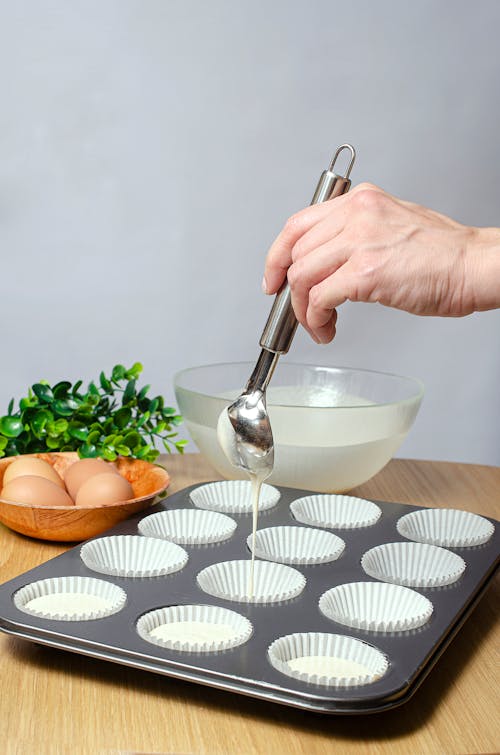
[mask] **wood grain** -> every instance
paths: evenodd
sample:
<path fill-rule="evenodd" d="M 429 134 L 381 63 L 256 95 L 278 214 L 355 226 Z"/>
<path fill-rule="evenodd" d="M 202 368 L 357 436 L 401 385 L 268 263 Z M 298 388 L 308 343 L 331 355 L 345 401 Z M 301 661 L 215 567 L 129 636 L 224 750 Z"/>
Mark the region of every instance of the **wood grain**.
<path fill-rule="evenodd" d="M 334 752 L 376 755 L 380 753 L 425 754 L 493 753 L 500 751 L 499 698 L 497 680 L 500 633 L 496 619 L 500 602 L 500 583 L 497 578 L 461 631 L 413 698 L 405 705 L 390 712 L 368 716 L 324 717 L 142 672 L 0 635 L 0 751 L 6 755 L 116 755 L 120 753 L 153 753 L 253 755 L 321 755 Z M 444 505 L 473 511 L 491 517 L 500 518 L 500 469 L 473 465 L 393 460 L 382 472 L 354 492 L 367 497 L 431 506 Z M 0 578 L 3 582 L 65 550 L 64 545 L 31 540 L 0 526 Z M 172 478 L 171 493 L 192 483 L 218 478 L 198 454 L 164 459 Z"/>

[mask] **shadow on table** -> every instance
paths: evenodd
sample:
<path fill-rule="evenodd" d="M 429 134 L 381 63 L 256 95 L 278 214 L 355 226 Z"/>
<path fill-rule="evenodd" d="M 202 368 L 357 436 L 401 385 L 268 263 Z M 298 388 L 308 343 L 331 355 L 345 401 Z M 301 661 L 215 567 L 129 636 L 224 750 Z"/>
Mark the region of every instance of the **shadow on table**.
<path fill-rule="evenodd" d="M 498 595 L 498 584 L 493 584 L 425 681 L 408 702 L 400 707 L 376 714 L 336 715 L 322 715 L 267 702 L 127 667 L 11 638 L 10 642 L 16 645 L 13 649 L 18 658 L 35 669 L 42 668 L 71 674 L 88 681 L 95 680 L 108 685 L 187 703 L 193 709 L 214 710 L 228 716 L 268 721 L 298 732 L 307 731 L 320 735 L 342 737 L 347 740 L 371 740 L 397 738 L 422 728 L 438 707 L 444 705 L 457 678 L 474 659 L 477 652 L 495 626 L 496 620 L 494 605 Z"/>

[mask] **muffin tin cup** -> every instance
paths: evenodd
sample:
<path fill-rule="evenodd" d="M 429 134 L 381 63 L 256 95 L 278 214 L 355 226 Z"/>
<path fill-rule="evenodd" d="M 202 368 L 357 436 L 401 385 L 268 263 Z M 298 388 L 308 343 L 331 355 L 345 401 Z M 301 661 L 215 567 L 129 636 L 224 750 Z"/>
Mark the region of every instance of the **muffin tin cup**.
<path fill-rule="evenodd" d="M 286 564 L 311 565 L 332 562 L 339 558 L 345 549 L 345 542 L 334 534 L 324 530 L 295 526 L 278 526 L 256 531 L 254 556 L 267 560 Z M 248 548 L 252 551 L 252 534 L 247 539 Z"/>
<path fill-rule="evenodd" d="M 432 603 L 424 596 L 412 589 L 398 585 L 381 582 L 352 582 L 339 585 L 323 593 L 319 602 L 319 609 L 327 618 L 346 626 L 367 631 L 385 633 L 407 631 L 420 627 L 428 622 L 432 614 L 433 608 Z"/>
<path fill-rule="evenodd" d="M 139 522 L 138 529 L 141 535 L 168 540 L 183 545 L 201 545 L 217 543 L 229 539 L 235 532 L 237 525 L 236 521 L 227 515 L 213 511 L 197 509 L 170 509 L 170 510 L 152 514 Z"/>
<path fill-rule="evenodd" d="M 253 507 L 252 484 L 247 480 L 226 480 L 199 486 L 190 492 L 190 499 L 197 508 L 211 510 L 231 514 L 243 514 L 252 513 Z M 278 503 L 281 494 L 276 488 L 264 482 L 261 487 L 259 499 L 259 512 L 273 508 Z"/>
<path fill-rule="evenodd" d="M 285 565 L 266 561 L 254 561 L 253 590 L 251 582 L 252 570 L 251 560 L 234 560 L 219 563 L 206 567 L 197 575 L 197 583 L 202 590 L 211 595 L 228 600 L 237 602 L 263 604 L 281 602 L 294 598 L 302 592 L 306 583 L 305 577 L 297 570 Z"/>
<path fill-rule="evenodd" d="M 364 554 L 361 560 L 361 565 L 366 574 L 376 579 L 395 584 L 411 587 L 429 588 L 449 585 L 457 581 L 465 571 L 466 565 L 465 561 L 457 554 L 438 546 L 414 542 L 392 542 L 373 547 Z"/>
<path fill-rule="evenodd" d="M 188 560 L 188 555 L 184 549 L 174 543 L 163 541 L 153 538 L 129 535 L 120 536 L 116 535 L 96 539 L 85 544 L 81 547 L 80 556 L 85 565 L 93 571 L 113 576 L 133 578 L 148 578 L 164 576 L 178 571 L 184 567 Z"/>
<path fill-rule="evenodd" d="M 271 665 L 283 674 L 306 683 L 331 687 L 353 687 L 371 684 L 385 675 L 389 666 L 387 657 L 378 649 L 360 640 L 345 635 L 310 632 L 308 633 L 295 633 L 278 638 L 268 647 L 268 658 Z"/>
<path fill-rule="evenodd" d="M 146 641 L 175 651 L 197 653 L 212 653 L 223 652 L 243 644 L 250 638 L 253 628 L 249 620 L 236 612 L 222 607 L 206 605 L 176 605 L 153 610 L 140 617 L 136 626 L 138 634 Z"/>
<path fill-rule="evenodd" d="M 373 526 L 379 519 L 381 515 L 381 508 L 372 502 L 355 497 L 344 495 L 310 495 L 298 499 L 292 502 L 290 506 L 291 513 L 297 521 L 307 524 L 321 527 L 337 529 L 350 529 Z"/>
<path fill-rule="evenodd" d="M 397 523 L 397 530 L 399 534 L 410 540 L 445 547 L 472 547 L 488 543 L 494 532 L 494 525 L 486 518 L 470 512 L 454 509 L 422 509 L 408 514 L 400 518 Z"/>
<path fill-rule="evenodd" d="M 89 577 L 72 576 L 46 578 L 29 584 L 16 591 L 13 598 L 14 605 L 23 612 L 47 619 L 66 621 L 84 621 L 101 619 L 118 612 L 124 607 L 127 597 L 125 592 L 118 586 L 106 581 Z"/>

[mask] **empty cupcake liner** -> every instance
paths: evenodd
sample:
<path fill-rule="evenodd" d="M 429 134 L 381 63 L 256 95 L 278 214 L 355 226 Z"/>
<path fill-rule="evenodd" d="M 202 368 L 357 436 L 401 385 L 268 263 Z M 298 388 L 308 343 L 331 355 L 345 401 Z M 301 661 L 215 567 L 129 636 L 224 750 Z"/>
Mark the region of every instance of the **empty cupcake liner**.
<path fill-rule="evenodd" d="M 386 673 L 389 665 L 387 658 L 380 650 L 360 640 L 344 635 L 311 632 L 292 634 L 278 638 L 268 647 L 268 658 L 272 666 L 284 674 L 307 683 L 332 687 L 351 687 L 369 684 L 378 680 Z"/>
<path fill-rule="evenodd" d="M 494 525 L 488 520 L 483 517 L 473 513 L 454 509 L 422 509 L 405 515 L 397 521 L 397 529 L 399 534 L 411 540 L 446 547 L 472 547 L 486 543 L 494 533 Z"/>
<path fill-rule="evenodd" d="M 345 542 L 334 534 L 323 530 L 296 526 L 278 526 L 256 531 L 254 555 L 259 558 L 287 564 L 296 564 L 309 565 L 330 562 L 339 558 L 345 547 Z M 252 551 L 252 534 L 247 539 L 248 546 Z"/>
<path fill-rule="evenodd" d="M 288 566 L 267 561 L 254 561 L 253 590 L 251 588 L 251 560 L 236 560 L 218 563 L 207 567 L 200 572 L 197 577 L 197 583 L 202 590 L 211 595 L 233 601 L 259 604 L 281 602 L 295 597 L 303 591 L 306 583 L 305 577 L 298 571 Z"/>
<path fill-rule="evenodd" d="M 86 543 L 81 547 L 80 556 L 85 565 L 91 570 L 108 575 L 135 578 L 143 578 L 163 576 L 178 571 L 184 567 L 188 560 L 188 555 L 184 549 L 174 543 L 153 538 L 130 535 L 119 535 L 100 538 Z"/>
<path fill-rule="evenodd" d="M 421 626 L 429 620 L 433 610 L 432 603 L 424 596 L 409 588 L 398 585 L 381 582 L 353 582 L 340 585 L 329 590 L 322 595 L 319 602 L 320 611 L 331 620 L 350 627 L 375 632 L 395 632 L 411 630 Z"/>
<path fill-rule="evenodd" d="M 196 545 L 216 543 L 226 540 L 232 536 L 237 526 L 237 522 L 227 515 L 213 511 L 193 509 L 175 509 L 152 514 L 139 522 L 138 529 L 141 535 L 168 540 L 183 545 Z"/>
<path fill-rule="evenodd" d="M 381 515 L 381 509 L 374 502 L 346 495 L 310 495 L 291 502 L 290 509 L 295 519 L 303 523 L 310 524 L 322 527 L 342 529 L 349 529 L 372 526 L 377 522 Z"/>
<path fill-rule="evenodd" d="M 126 601 L 126 593 L 119 587 L 106 581 L 89 577 L 73 576 L 64 576 L 45 579 L 24 586 L 15 593 L 13 599 L 15 606 L 26 613 L 53 620 L 76 621 L 100 619 L 118 612 L 122 609 Z"/>
<path fill-rule="evenodd" d="M 235 612 L 221 607 L 205 605 L 179 605 L 161 608 L 151 611 L 140 617 L 137 623 L 137 632 L 146 641 L 175 651 L 204 653 L 225 651 L 245 643 L 251 636 L 253 628 L 249 620 Z"/>
<path fill-rule="evenodd" d="M 233 514 L 244 513 L 251 513 L 253 509 L 252 486 L 250 480 L 232 480 L 209 483 L 198 487 L 190 492 L 190 499 L 197 508 L 205 509 Z M 270 509 L 278 503 L 281 493 L 271 485 L 263 484 L 260 491 L 259 504 L 259 511 Z"/>
<path fill-rule="evenodd" d="M 465 561 L 458 555 L 441 547 L 427 544 L 412 542 L 394 542 L 380 545 L 372 548 L 365 553 L 361 560 L 361 565 L 366 574 L 379 580 L 405 586 L 429 588 L 448 585 L 457 581 L 463 573 L 466 567 Z"/>

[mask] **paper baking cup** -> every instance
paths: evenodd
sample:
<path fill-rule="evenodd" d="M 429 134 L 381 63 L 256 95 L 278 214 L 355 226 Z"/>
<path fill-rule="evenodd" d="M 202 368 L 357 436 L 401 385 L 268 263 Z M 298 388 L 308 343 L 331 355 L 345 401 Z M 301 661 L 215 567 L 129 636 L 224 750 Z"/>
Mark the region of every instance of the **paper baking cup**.
<path fill-rule="evenodd" d="M 290 509 L 295 519 L 303 523 L 310 524 L 322 527 L 341 529 L 349 529 L 372 526 L 377 522 L 381 515 L 381 509 L 371 501 L 344 495 L 310 495 L 291 502 Z"/>
<path fill-rule="evenodd" d="M 379 582 L 354 582 L 340 585 L 329 590 L 322 595 L 319 602 L 320 611 L 331 620 L 350 627 L 375 632 L 392 632 L 405 631 L 419 627 L 428 622 L 433 610 L 432 603 L 424 596 L 413 590 L 403 586 Z"/>
<path fill-rule="evenodd" d="M 81 547 L 80 556 L 85 565 L 91 570 L 108 575 L 134 578 L 163 576 L 178 571 L 184 567 L 188 560 L 188 555 L 184 549 L 174 543 L 163 541 L 153 538 L 129 535 L 104 537 L 88 542 Z"/>
<path fill-rule="evenodd" d="M 126 593 L 119 587 L 106 581 L 89 577 L 73 576 L 65 576 L 41 580 L 27 585 L 16 592 L 13 599 L 16 607 L 27 613 L 48 619 L 70 621 L 97 620 L 113 614 L 122 609 L 126 601 Z"/>
<path fill-rule="evenodd" d="M 399 534 L 411 540 L 446 547 L 472 547 L 486 543 L 493 536 L 494 526 L 490 521 L 478 515 L 466 511 L 451 509 L 423 509 L 407 514 L 398 520 L 397 527 Z"/>
<path fill-rule="evenodd" d="M 251 513 L 253 509 L 252 488 L 251 482 L 246 480 L 232 480 L 211 483 L 198 487 L 190 492 L 190 499 L 197 508 L 235 514 L 242 513 Z M 263 484 L 261 488 L 259 500 L 259 511 L 270 509 L 278 503 L 281 493 L 271 485 Z"/>
<path fill-rule="evenodd" d="M 138 529 L 141 534 L 146 536 L 168 540 L 179 544 L 188 545 L 208 544 L 223 541 L 231 537 L 237 527 L 237 523 L 227 515 L 212 511 L 189 509 L 175 509 L 152 514 L 139 522 Z"/>
<path fill-rule="evenodd" d="M 245 617 L 233 611 L 220 607 L 205 605 L 179 605 L 157 609 L 141 616 L 137 623 L 137 632 L 146 641 L 176 651 L 203 653 L 221 652 L 245 643 L 253 632 L 252 624 Z"/>
<path fill-rule="evenodd" d="M 330 562 L 338 559 L 344 550 L 346 544 L 343 540 L 332 533 L 322 530 L 304 527 L 284 526 L 278 526 L 256 531 L 255 543 L 255 556 L 266 560 L 289 564 L 296 564 L 309 565 Z M 247 542 L 248 547 L 252 550 L 252 535 L 248 535 Z"/>
<path fill-rule="evenodd" d="M 197 583 L 204 592 L 217 597 L 233 601 L 259 604 L 281 602 L 295 597 L 303 591 L 306 583 L 305 577 L 298 571 L 288 566 L 267 561 L 254 561 L 254 575 L 253 594 L 249 596 L 249 589 L 251 570 L 251 560 L 236 560 L 218 563 L 205 568 L 197 575 Z"/>
<path fill-rule="evenodd" d="M 333 687 L 351 687 L 369 684 L 379 680 L 387 671 L 389 664 L 385 655 L 375 647 L 352 637 L 337 634 L 319 633 L 296 633 L 278 638 L 268 647 L 268 658 L 272 666 L 284 674 L 307 683 Z"/>
<path fill-rule="evenodd" d="M 370 576 L 383 581 L 406 586 L 428 588 L 448 585 L 458 580 L 466 568 L 466 563 L 460 556 L 441 547 L 427 544 L 412 542 L 395 542 L 376 546 L 365 553 L 361 560 L 361 565 L 364 571 Z"/>

